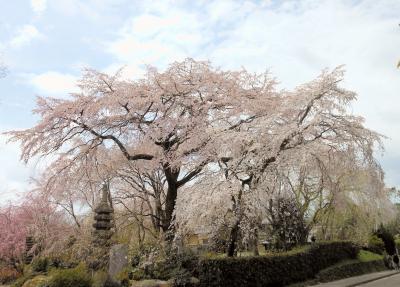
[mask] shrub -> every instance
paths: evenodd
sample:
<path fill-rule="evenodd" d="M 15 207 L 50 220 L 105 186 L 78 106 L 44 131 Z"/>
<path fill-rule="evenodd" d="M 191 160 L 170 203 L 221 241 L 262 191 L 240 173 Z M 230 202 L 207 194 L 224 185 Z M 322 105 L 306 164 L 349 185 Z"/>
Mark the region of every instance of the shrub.
<path fill-rule="evenodd" d="M 95 273 L 93 277 L 92 287 L 121 287 L 121 284 L 111 278 L 110 277 L 106 271 L 100 270 Z"/>
<path fill-rule="evenodd" d="M 0 284 L 4 284 L 9 283 L 16 280 L 17 278 L 21 276 L 21 275 L 16 269 L 6 266 L 2 267 L 0 267 Z"/>
<path fill-rule="evenodd" d="M 33 260 L 31 265 L 34 272 L 47 272 L 49 265 L 49 259 L 45 257 L 38 257 Z"/>
<path fill-rule="evenodd" d="M 199 278 L 202 286 L 284 286 L 293 283 L 313 278 L 319 271 L 340 261 L 347 259 L 356 259 L 359 248 L 350 242 L 331 242 L 329 243 L 320 243 L 313 246 L 305 251 L 294 253 L 288 253 L 276 256 L 263 256 L 236 258 L 228 258 L 206 259 L 200 262 Z"/>
<path fill-rule="evenodd" d="M 47 287 L 48 279 L 49 281 L 48 277 L 41 275 L 35 277 L 31 279 L 30 279 L 23 284 L 23 287 Z"/>
<path fill-rule="evenodd" d="M 385 250 L 385 246 L 383 241 L 375 234 L 371 236 L 370 236 L 368 244 L 368 250 L 375 253 L 379 254 L 383 254 L 383 253 Z"/>
<path fill-rule="evenodd" d="M 57 270 L 53 273 L 49 283 L 49 287 L 90 287 L 92 283 L 91 277 L 88 273 L 86 268 L 82 263 L 73 269 Z"/>
<path fill-rule="evenodd" d="M 22 287 L 25 283 L 26 282 L 34 277 L 32 274 L 26 274 L 26 275 L 24 274 L 23 276 L 18 278 L 11 286 L 14 287 Z"/>
<path fill-rule="evenodd" d="M 117 274 L 116 278 L 122 287 L 129 287 L 129 282 L 130 284 L 129 277 L 130 269 L 128 268 L 124 268 L 121 272 Z"/>

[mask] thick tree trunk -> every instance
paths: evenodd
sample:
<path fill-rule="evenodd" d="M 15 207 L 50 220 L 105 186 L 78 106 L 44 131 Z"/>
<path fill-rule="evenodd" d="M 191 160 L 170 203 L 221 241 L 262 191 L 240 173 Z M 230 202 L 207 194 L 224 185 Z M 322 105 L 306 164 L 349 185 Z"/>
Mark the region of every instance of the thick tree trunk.
<path fill-rule="evenodd" d="M 168 165 L 164 166 L 164 170 L 168 186 L 165 203 L 165 210 L 162 225 L 162 229 L 166 236 L 165 239 L 169 242 L 173 240 L 175 231 L 173 225 L 172 227 L 173 214 L 175 207 L 177 197 L 178 185 L 179 169 L 173 169 Z"/>
<path fill-rule="evenodd" d="M 174 234 L 174 227 L 172 226 L 173 214 L 175 207 L 177 195 L 177 190 L 178 190 L 175 185 L 171 186 L 169 184 L 166 197 L 165 208 L 165 215 L 163 221 L 163 231 L 166 235 L 166 240 L 169 241 L 173 240 Z"/>

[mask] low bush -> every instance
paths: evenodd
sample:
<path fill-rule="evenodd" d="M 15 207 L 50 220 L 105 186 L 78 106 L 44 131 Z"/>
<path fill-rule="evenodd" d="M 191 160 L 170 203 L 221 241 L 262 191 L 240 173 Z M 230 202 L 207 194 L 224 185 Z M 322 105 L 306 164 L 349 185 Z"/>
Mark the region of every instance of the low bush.
<path fill-rule="evenodd" d="M 11 267 L 5 266 L 1 267 L 0 268 L 0 284 L 4 284 L 9 283 L 16 280 L 17 278 L 21 276 L 21 273 L 20 273 L 15 269 Z"/>
<path fill-rule="evenodd" d="M 130 274 L 130 269 L 128 268 L 124 268 L 121 272 L 117 274 L 115 279 L 117 279 L 121 286 L 124 287 L 129 287 L 130 283 L 130 278 L 129 280 Z"/>
<path fill-rule="evenodd" d="M 32 274 L 24 274 L 24 275 L 20 277 L 15 281 L 13 283 L 11 286 L 12 287 L 22 287 L 25 283 L 26 282 L 34 277 Z"/>
<path fill-rule="evenodd" d="M 116 281 L 111 278 L 106 271 L 101 270 L 99 271 L 98 271 L 94 274 L 92 282 L 92 287 L 125 287 Z"/>
<path fill-rule="evenodd" d="M 31 266 L 33 271 L 36 272 L 47 272 L 49 265 L 49 259 L 45 257 L 37 257 L 32 261 Z"/>
<path fill-rule="evenodd" d="M 91 287 L 92 281 L 91 277 L 88 272 L 86 268 L 82 263 L 76 267 L 72 269 L 56 270 L 50 275 L 52 275 L 48 285 L 48 287 Z"/>
<path fill-rule="evenodd" d="M 237 258 L 228 258 L 206 259 L 200 261 L 199 276 L 201 286 L 218 286 L 222 287 L 227 286 L 285 286 L 292 283 L 303 281 L 313 278 L 319 271 L 339 262 L 343 260 L 356 258 L 359 250 L 357 246 L 350 242 L 329 242 L 325 243 L 320 243 L 313 246 L 305 251 L 293 252 L 276 256 L 261 256 Z"/>
<path fill-rule="evenodd" d="M 49 278 L 43 275 L 39 275 L 35 277 L 31 279 L 30 279 L 23 284 L 23 287 L 47 287 L 48 282 Z"/>

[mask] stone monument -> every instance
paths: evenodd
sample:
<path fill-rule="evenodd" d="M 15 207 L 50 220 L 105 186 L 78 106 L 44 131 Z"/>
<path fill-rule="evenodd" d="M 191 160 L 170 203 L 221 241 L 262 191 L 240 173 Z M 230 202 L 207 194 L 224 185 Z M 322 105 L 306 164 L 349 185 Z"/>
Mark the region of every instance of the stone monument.
<path fill-rule="evenodd" d="M 110 251 L 110 255 L 108 273 L 112 278 L 114 278 L 127 267 L 129 263 L 128 258 L 128 246 L 125 244 L 116 244 L 111 247 Z"/>

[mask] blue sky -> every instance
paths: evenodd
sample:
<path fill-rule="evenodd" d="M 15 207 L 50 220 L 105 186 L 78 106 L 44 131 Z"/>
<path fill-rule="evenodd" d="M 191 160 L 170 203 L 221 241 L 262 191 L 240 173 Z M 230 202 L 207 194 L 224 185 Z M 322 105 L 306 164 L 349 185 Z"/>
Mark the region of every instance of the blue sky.
<path fill-rule="evenodd" d="M 215 65 L 227 69 L 238 69 L 242 66 L 252 71 L 270 70 L 277 78 L 283 88 L 290 89 L 301 83 L 312 79 L 323 69 L 345 64 L 347 69 L 345 86 L 357 92 L 360 97 L 352 108 L 353 112 L 366 118 L 366 125 L 388 137 L 385 141 L 386 152 L 380 159 L 386 173 L 387 185 L 400 187 L 400 103 L 398 98 L 400 91 L 400 70 L 395 68 L 400 56 L 400 31 L 399 22 L 400 0 L 333 1 L 310 0 L 300 1 L 176 1 L 88 0 L 3 0 L 0 12 L 0 58 L 8 67 L 9 72 L 6 78 L 0 79 L 0 131 L 31 127 L 36 121 L 31 112 L 37 95 L 64 97 L 76 89 L 74 82 L 80 77 L 82 67 L 92 67 L 107 72 L 113 72 L 124 65 L 124 77 L 129 78 L 140 77 L 146 64 L 154 65 L 162 69 L 170 62 L 190 57 L 201 60 L 208 59 Z M 29 178 L 38 174 L 41 165 L 34 161 L 26 167 L 20 163 L 18 145 L 5 143 L 5 137 L 0 135 L 0 201 L 11 198 L 17 193 L 27 189 Z"/>

